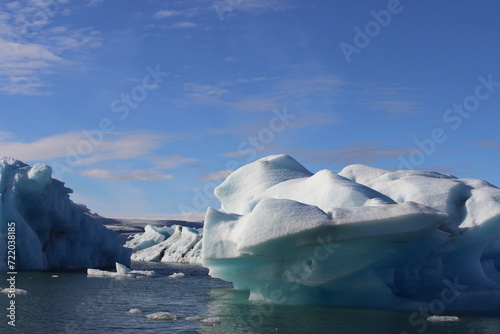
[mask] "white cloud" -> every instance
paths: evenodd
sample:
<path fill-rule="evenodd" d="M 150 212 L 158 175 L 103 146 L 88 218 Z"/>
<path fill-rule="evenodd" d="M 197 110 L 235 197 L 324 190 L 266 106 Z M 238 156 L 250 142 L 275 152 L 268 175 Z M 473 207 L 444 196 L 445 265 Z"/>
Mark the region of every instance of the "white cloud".
<path fill-rule="evenodd" d="M 190 17 L 197 16 L 201 14 L 203 10 L 199 7 L 192 7 L 190 8 L 181 10 L 165 9 L 160 10 L 156 12 L 153 16 L 155 19 L 161 19 L 175 17 L 183 16 L 184 17 Z"/>
<path fill-rule="evenodd" d="M 100 5 L 103 1 L 104 0 L 89 0 L 87 4 L 87 6 L 91 7 L 95 7 Z"/>
<path fill-rule="evenodd" d="M 180 22 L 170 25 L 170 28 L 182 29 L 185 28 L 192 28 L 196 27 L 196 24 L 192 22 L 187 21 L 183 21 L 181 22 Z"/>
<path fill-rule="evenodd" d="M 83 133 L 74 132 L 50 136 L 29 143 L 6 140 L 10 138 L 0 138 L 0 156 L 9 156 L 26 162 L 33 161 L 47 161 L 61 159 L 65 162 L 69 162 L 73 165 L 89 165 L 104 161 L 115 160 L 134 159 L 144 157 L 150 154 L 154 150 L 162 146 L 170 138 L 164 134 L 150 133 L 125 133 L 107 134 L 102 137 L 94 133 L 91 139 Z"/>
<path fill-rule="evenodd" d="M 96 178 L 110 179 L 117 180 L 132 180 L 151 181 L 158 180 L 171 179 L 174 177 L 169 174 L 162 174 L 160 171 L 139 169 L 133 170 L 127 173 L 120 174 L 105 170 L 99 169 L 91 169 L 80 172 L 80 174 L 86 176 Z"/>
<path fill-rule="evenodd" d="M 234 170 L 222 170 L 220 171 L 214 172 L 203 176 L 198 180 L 203 181 L 219 180 L 227 178 Z"/>
<path fill-rule="evenodd" d="M 64 6 L 68 1 L 58 0 L 58 4 L 54 5 L 51 1 L 39 0 L 31 0 L 26 2 L 14 1 L 5 4 L 5 9 L 0 14 L 0 93 L 23 95 L 50 95 L 49 82 L 51 76 L 61 71 L 78 68 L 78 59 L 86 52 L 101 45 L 101 38 L 99 32 L 93 29 L 72 29 L 66 26 L 49 27 L 56 16 L 63 15 L 68 8 Z"/>
<path fill-rule="evenodd" d="M 17 60 L 33 60 L 33 59 L 41 61 L 52 62 L 61 62 L 63 59 L 55 55 L 51 52 L 45 46 L 37 44 L 32 43 L 22 44 L 14 42 L 10 42 L 4 39 L 0 39 L 0 62 L 3 62 Z"/>
<path fill-rule="evenodd" d="M 154 14 L 154 18 L 159 19 L 165 18 L 168 17 L 173 17 L 183 15 L 183 13 L 182 11 L 170 10 L 159 10 Z"/>

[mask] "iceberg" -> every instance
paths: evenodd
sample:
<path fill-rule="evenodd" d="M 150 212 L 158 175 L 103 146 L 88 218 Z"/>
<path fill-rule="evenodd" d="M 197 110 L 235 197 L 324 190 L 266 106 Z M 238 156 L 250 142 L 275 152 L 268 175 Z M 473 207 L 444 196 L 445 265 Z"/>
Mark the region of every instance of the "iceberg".
<path fill-rule="evenodd" d="M 15 289 L 7 288 L 1 289 L 0 287 L 0 293 L 9 294 L 27 294 L 27 291 L 23 289 L 13 288 Z"/>
<path fill-rule="evenodd" d="M 123 278 L 130 277 L 128 278 L 149 277 L 155 277 L 160 276 L 156 272 L 152 271 L 144 270 L 132 270 L 124 265 L 120 264 L 121 263 L 116 263 L 116 272 L 102 270 L 96 269 L 91 268 L 87 269 L 87 276 L 92 277 L 104 277 Z"/>
<path fill-rule="evenodd" d="M 185 274 L 181 272 L 176 272 L 168 276 L 168 278 L 172 278 L 172 279 L 185 277 Z"/>
<path fill-rule="evenodd" d="M 132 308 L 130 309 L 129 309 L 128 313 L 135 314 L 144 313 L 144 311 L 138 308 Z"/>
<path fill-rule="evenodd" d="M 119 235 L 105 228 L 100 220 L 92 218 L 88 215 L 89 211 L 85 206 L 73 203 L 68 196 L 73 191 L 65 187 L 64 183 L 52 178 L 52 168 L 44 164 L 37 164 L 31 167 L 20 161 L 10 158 L 1 158 L 0 163 L 0 270 L 5 271 L 14 269 L 8 266 L 7 250 L 8 242 L 15 235 L 15 270 L 46 270 L 52 268 L 75 268 L 106 267 L 113 266 L 115 262 L 130 264 L 130 251 L 122 246 L 122 241 Z"/>
<path fill-rule="evenodd" d="M 201 252 L 203 231 L 201 229 L 197 229 L 190 227 L 178 225 L 174 225 L 171 227 L 155 227 L 151 225 L 146 225 L 144 233 L 135 235 L 132 239 L 126 242 L 124 246 L 132 249 L 133 253 L 131 257 L 132 261 L 159 262 L 171 262 L 182 263 L 201 264 Z"/>
<path fill-rule="evenodd" d="M 131 248 L 133 252 L 137 252 L 144 249 L 151 247 L 163 241 L 174 233 L 174 229 L 170 227 L 158 227 L 151 225 L 146 225 L 143 233 L 138 234 L 133 238 L 125 243 L 125 247 Z"/>
<path fill-rule="evenodd" d="M 159 312 L 147 315 L 146 314 L 146 318 L 152 320 L 173 320 L 173 321 L 177 320 L 177 316 L 174 314 L 170 312 Z"/>
<path fill-rule="evenodd" d="M 450 322 L 459 321 L 460 319 L 456 316 L 438 316 L 434 315 L 427 318 L 427 321 L 432 322 Z"/>
<path fill-rule="evenodd" d="M 451 175 L 436 172 L 408 170 L 386 170 L 360 165 L 349 165 L 337 174 L 326 169 L 312 174 L 289 155 L 276 155 L 263 158 L 237 169 L 214 191 L 221 204 L 221 210 L 209 208 L 206 213 L 202 251 L 202 264 L 209 268 L 210 275 L 233 283 L 235 288 L 249 290 L 251 299 L 283 304 L 313 304 L 402 310 L 431 309 L 435 314 L 458 311 L 500 311 L 500 189 L 484 181 L 469 179 L 459 179 Z"/>

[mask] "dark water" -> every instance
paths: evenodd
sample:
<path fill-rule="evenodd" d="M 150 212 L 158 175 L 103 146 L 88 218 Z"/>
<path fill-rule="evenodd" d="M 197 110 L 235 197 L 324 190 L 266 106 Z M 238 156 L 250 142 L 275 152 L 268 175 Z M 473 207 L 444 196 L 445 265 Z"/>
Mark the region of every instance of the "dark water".
<path fill-rule="evenodd" d="M 225 333 L 350 333 L 371 334 L 436 333 L 500 333 L 500 316 L 461 316 L 459 321 L 434 323 L 425 321 L 424 316 L 412 316 L 411 312 L 397 312 L 319 307 L 288 306 L 248 301 L 248 293 L 232 289 L 230 284 L 208 277 L 206 269 L 197 266 L 138 263 L 134 263 L 134 269 L 154 270 L 165 276 L 154 278 L 131 278 L 123 279 L 87 277 L 84 272 L 49 272 L 39 273 L 31 272 L 17 273 L 15 287 L 27 290 L 28 294 L 16 296 L 16 328 L 8 325 L 7 310 L 9 299 L 6 294 L 0 294 L 0 310 L 1 314 L 0 333 L 83 333 Z M 184 320 L 188 316 L 219 317 L 222 323 L 215 325 L 205 325 Z M 144 315 L 166 311 L 177 314 L 178 320 L 152 321 Z M 184 272 L 186 277 L 172 279 L 165 277 L 175 272 Z M 0 288 L 8 287 L 6 276 L 3 272 L 0 276 Z M 141 314 L 128 313 L 130 308 L 139 308 L 145 312 Z M 55 273 L 60 277 L 52 277 Z"/>

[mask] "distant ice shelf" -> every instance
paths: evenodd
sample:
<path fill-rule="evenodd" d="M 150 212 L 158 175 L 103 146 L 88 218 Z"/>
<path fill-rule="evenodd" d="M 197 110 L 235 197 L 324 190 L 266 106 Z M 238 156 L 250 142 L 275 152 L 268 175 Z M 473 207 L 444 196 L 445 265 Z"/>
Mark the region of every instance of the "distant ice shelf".
<path fill-rule="evenodd" d="M 87 215 L 89 211 L 84 205 L 72 203 L 68 195 L 73 191 L 65 187 L 64 183 L 52 178 L 52 168 L 44 164 L 37 164 L 32 167 L 12 158 L 1 158 L 0 163 L 0 270 L 44 270 L 54 268 L 79 268 L 112 267 L 117 261 L 126 265 L 130 263 L 130 250 L 122 247 L 122 241 L 119 235 L 103 226 L 100 220 L 92 218 Z M 10 245 L 15 248 L 15 261 L 12 267 L 8 266 L 8 240 L 15 240 Z"/>
<path fill-rule="evenodd" d="M 407 310 L 440 306 L 440 312 L 500 310 L 500 189 L 484 181 L 471 179 L 460 179 L 443 173 L 413 170 L 384 170 L 361 165 L 349 165 L 339 173 L 323 170 L 313 174 L 288 155 L 277 155 L 264 158 L 244 166 L 232 173 L 214 192 L 221 202 L 221 210 L 209 208 L 205 219 L 202 256 L 203 265 L 209 268 L 210 275 L 233 283 L 235 288 L 250 290 L 250 299 L 265 300 L 282 304 L 315 304 Z"/>

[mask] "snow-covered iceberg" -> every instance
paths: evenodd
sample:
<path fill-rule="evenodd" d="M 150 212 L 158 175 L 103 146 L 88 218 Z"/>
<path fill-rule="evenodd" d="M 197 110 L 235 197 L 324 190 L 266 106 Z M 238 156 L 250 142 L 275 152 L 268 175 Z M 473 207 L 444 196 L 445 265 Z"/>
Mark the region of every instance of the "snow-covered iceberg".
<path fill-rule="evenodd" d="M 440 306 L 438 315 L 446 311 L 471 311 L 500 310 L 500 189 L 480 180 L 462 179 L 436 172 L 404 170 L 390 171 L 359 165 L 348 166 L 338 174 L 325 170 L 313 174 L 288 155 L 278 155 L 264 158 L 242 167 L 230 175 L 214 192 L 221 202 L 221 210 L 208 209 L 205 221 L 203 244 L 203 265 L 210 269 L 210 275 L 233 283 L 236 289 L 250 289 L 250 298 L 290 304 L 317 304 L 394 309 L 416 309 Z"/>
<path fill-rule="evenodd" d="M 0 163 L 0 271 L 11 270 L 8 266 L 7 252 L 9 233 L 15 233 L 15 270 L 43 270 L 51 268 L 74 268 L 107 267 L 112 266 L 117 262 L 130 264 L 130 250 L 122 247 L 122 241 L 119 235 L 105 228 L 99 220 L 87 216 L 88 209 L 84 206 L 73 203 L 68 196 L 73 191 L 65 187 L 64 183 L 52 178 L 52 168 L 44 164 L 37 164 L 31 167 L 20 161 L 10 158 L 1 158 Z"/>
<path fill-rule="evenodd" d="M 157 227 L 150 225 L 146 225 L 144 233 L 136 234 L 133 238 L 126 242 L 124 246 L 132 249 L 133 253 L 131 259 L 135 261 L 158 262 L 173 262 L 182 263 L 201 264 L 201 256 L 202 238 L 203 234 L 202 229 L 197 229 L 190 227 L 178 225 L 174 225 L 171 227 Z"/>

